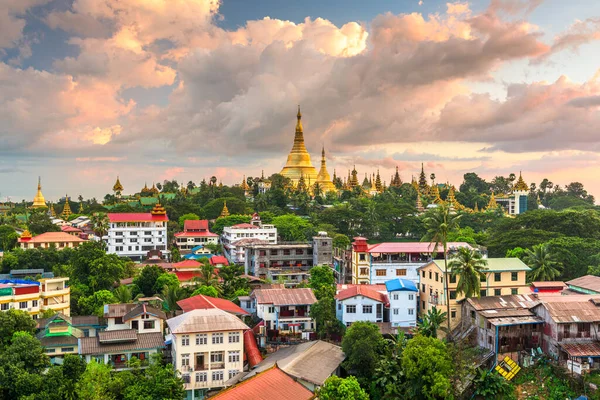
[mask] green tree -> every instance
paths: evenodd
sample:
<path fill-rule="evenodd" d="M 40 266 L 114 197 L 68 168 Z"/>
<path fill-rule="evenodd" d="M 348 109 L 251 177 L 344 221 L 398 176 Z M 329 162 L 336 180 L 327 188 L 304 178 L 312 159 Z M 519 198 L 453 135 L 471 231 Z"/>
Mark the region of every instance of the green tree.
<path fill-rule="evenodd" d="M 525 249 L 524 249 L 521 247 L 514 247 L 516 248 L 507 251 L 505 257 L 508 258 L 516 258 L 523 259 L 525 255 Z"/>
<path fill-rule="evenodd" d="M 110 366 L 105 364 L 99 363 L 93 361 L 88 363 L 85 371 L 79 380 L 76 385 L 76 391 L 77 395 L 80 399 L 93 400 L 116 400 L 117 398 L 116 393 L 114 393 L 114 386 L 115 376 L 112 375 Z"/>
<path fill-rule="evenodd" d="M 159 276 L 156 281 L 154 285 L 154 293 L 159 293 L 163 290 L 165 286 L 174 287 L 180 287 L 180 282 L 176 274 L 172 273 L 164 273 Z"/>
<path fill-rule="evenodd" d="M 336 336 L 340 336 L 343 334 L 345 327 L 342 322 L 337 319 L 335 311 L 335 301 L 333 297 L 325 296 L 312 305 L 310 311 L 310 315 L 315 321 L 317 334 L 322 338 Z"/>
<path fill-rule="evenodd" d="M 125 269 L 125 261 L 114 254 L 106 254 L 101 257 L 90 262 L 89 267 L 89 272 L 90 274 L 87 280 L 90 287 L 93 291 L 103 290 L 107 290 L 113 287 L 114 284 L 124 277 Z"/>
<path fill-rule="evenodd" d="M 446 328 L 442 327 L 443 323 L 447 321 L 447 313 L 439 310 L 435 306 L 426 313 L 421 320 L 418 324 L 418 333 L 424 336 L 438 338 L 438 330 L 442 329 L 442 330 L 446 331 Z"/>
<path fill-rule="evenodd" d="M 451 213 L 449 209 L 445 204 L 442 204 L 432 210 L 427 212 L 427 214 L 423 221 L 426 228 L 427 232 L 423 239 L 431 242 L 435 255 L 439 246 L 442 245 L 444 256 L 444 270 L 448 272 L 448 237 L 450 233 L 459 229 L 459 220 L 461 215 Z M 444 282 L 444 290 L 446 299 L 447 315 L 450 315 L 449 293 L 448 286 L 449 274 L 446 272 Z M 447 328 L 450 332 L 450 320 L 448 317 L 447 322 Z M 465 179 L 466 182 L 466 174 Z"/>
<path fill-rule="evenodd" d="M 176 309 L 179 309 L 177 302 L 183 299 L 185 294 L 183 289 L 178 286 L 172 286 L 166 285 L 163 287 L 162 296 L 164 301 L 163 306 L 164 310 L 172 315 L 170 316 L 175 316 Z"/>
<path fill-rule="evenodd" d="M 0 225 L 0 249 L 6 252 L 12 250 L 16 245 L 18 241 L 19 236 L 13 227 L 8 225 Z"/>
<path fill-rule="evenodd" d="M 501 400 L 514 398 L 514 387 L 503 377 L 494 371 L 488 371 L 480 368 L 477 372 L 477 377 L 474 379 L 473 384 L 475 391 L 474 395 L 479 399 L 496 399 Z"/>
<path fill-rule="evenodd" d="M 273 218 L 273 224 L 278 229 L 278 234 L 283 241 L 299 241 L 301 242 L 306 241 L 315 234 L 314 227 L 305 219 L 292 214 L 286 214 Z"/>
<path fill-rule="evenodd" d="M 34 235 L 38 235 L 47 232 L 57 232 L 61 230 L 57 225 L 53 224 L 48 214 L 42 211 L 35 211 L 29 216 L 28 223 L 29 231 Z"/>
<path fill-rule="evenodd" d="M 146 265 L 141 271 L 139 275 L 135 278 L 133 282 L 147 298 L 157 293 L 155 286 L 157 280 L 161 275 L 167 273 L 164 269 L 159 266 L 155 265 Z"/>
<path fill-rule="evenodd" d="M 131 290 L 128 286 L 124 285 L 119 285 L 113 292 L 113 294 L 116 299 L 118 303 L 131 303 L 133 299 Z"/>
<path fill-rule="evenodd" d="M 346 357 L 343 364 L 344 368 L 357 377 L 361 383 L 367 383 L 371 378 L 374 370 L 385 346 L 385 342 L 381 334 L 377 325 L 370 322 L 355 322 L 347 329 L 342 341 L 342 348 Z"/>
<path fill-rule="evenodd" d="M 348 247 L 351 243 L 350 239 L 345 235 L 343 234 L 336 234 L 333 238 L 333 246 L 334 248 L 347 249 Z"/>
<path fill-rule="evenodd" d="M 93 295 L 85 297 L 80 297 L 77 304 L 80 315 L 95 315 L 101 318 L 104 314 L 104 305 L 109 304 L 114 304 L 118 302 L 116 298 L 113 293 L 107 290 L 101 290 L 94 293 Z"/>
<path fill-rule="evenodd" d="M 192 296 L 203 295 L 211 297 L 219 297 L 219 294 L 216 288 L 212 286 L 200 286 L 193 291 Z"/>
<path fill-rule="evenodd" d="M 19 331 L 13 334 L 9 344 L 0 354 L 0 398 L 13 399 L 19 399 L 36 393 L 40 390 L 43 383 L 42 373 L 49 365 L 49 360 L 44 351 L 39 341 L 31 333 Z"/>
<path fill-rule="evenodd" d="M 551 251 L 548 243 L 539 245 L 533 247 L 533 250 L 527 249 L 524 259 L 525 263 L 532 269 L 528 274 L 528 281 L 551 281 L 555 279 L 560 275 L 562 267 L 560 263 L 556 260 L 555 256 Z"/>
<path fill-rule="evenodd" d="M 184 224 L 186 220 L 200 220 L 200 217 L 196 214 L 192 213 L 188 213 L 179 217 L 178 221 L 179 223 L 180 229 L 182 229 L 184 228 Z"/>
<path fill-rule="evenodd" d="M 246 215 L 234 215 L 236 214 L 225 217 L 221 217 L 217 218 L 211 229 L 215 233 L 219 235 L 223 233 L 223 228 L 231 226 L 242 223 L 249 223 L 251 218 L 250 216 Z"/>
<path fill-rule="evenodd" d="M 33 335 L 36 327 L 36 323 L 27 312 L 10 308 L 7 312 L 0 312 L 0 343 L 4 346 L 9 345 L 14 333 L 19 332 L 24 332 Z"/>
<path fill-rule="evenodd" d="M 109 222 L 107 214 L 103 212 L 96 212 L 91 215 L 90 220 L 95 234 L 100 237 L 106 236 L 108 232 Z"/>
<path fill-rule="evenodd" d="M 135 380 L 130 384 L 126 385 L 123 394 L 123 400 L 137 400 L 141 399 L 148 400 L 179 400 L 186 397 L 182 379 L 175 374 L 172 364 L 163 364 L 161 354 L 153 354 L 148 367 L 144 369 L 134 368 L 131 374 Z"/>
<path fill-rule="evenodd" d="M 181 255 L 179 250 L 177 247 L 173 247 L 171 251 L 171 260 L 173 263 L 177 263 L 181 261 Z"/>
<path fill-rule="evenodd" d="M 361 387 L 355 377 L 351 376 L 345 378 L 341 378 L 334 375 L 329 377 L 324 383 L 322 387 L 317 391 L 317 395 L 320 400 L 368 400 L 369 396 Z"/>
<path fill-rule="evenodd" d="M 249 290 L 248 279 L 243 277 L 244 271 L 244 266 L 232 264 L 231 265 L 227 265 L 219 269 L 219 277 L 222 281 L 222 287 L 223 297 L 232 300 L 237 299 L 236 293 L 240 290 Z"/>
<path fill-rule="evenodd" d="M 318 300 L 328 297 L 333 298 L 336 292 L 336 284 L 333 270 L 327 266 L 316 266 L 310 269 L 309 285 Z"/>
<path fill-rule="evenodd" d="M 201 285 L 206 286 L 212 286 L 220 292 L 223 291 L 219 284 L 219 280 L 214 268 L 209 262 L 206 258 L 201 260 L 202 264 L 198 270 L 199 276 L 193 278 L 194 282 Z"/>
<path fill-rule="evenodd" d="M 451 274 L 454 278 L 458 277 L 457 294 L 464 294 L 466 298 L 475 297 L 480 297 L 481 280 L 486 278 L 487 262 L 482 256 L 480 252 L 472 248 L 461 247 L 455 255 L 454 254 L 449 264 Z"/>
<path fill-rule="evenodd" d="M 450 379 L 453 369 L 452 361 L 445 343 L 436 338 L 417 335 L 413 339 L 409 340 L 402 354 L 402 368 L 409 384 L 407 386 L 407 397 L 415 399 L 445 399 L 452 398 L 452 385 Z"/>

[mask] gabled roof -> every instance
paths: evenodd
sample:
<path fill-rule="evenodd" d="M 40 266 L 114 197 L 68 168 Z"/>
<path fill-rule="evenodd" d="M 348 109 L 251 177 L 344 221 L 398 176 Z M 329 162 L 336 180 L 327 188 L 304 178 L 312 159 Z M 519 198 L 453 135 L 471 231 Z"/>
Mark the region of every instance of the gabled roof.
<path fill-rule="evenodd" d="M 68 225 L 65 225 L 61 226 L 61 231 L 64 232 L 82 232 L 82 230 L 78 228 Z"/>
<path fill-rule="evenodd" d="M 252 370 L 241 378 L 243 380 L 249 379 L 253 376 L 271 368 L 276 365 L 289 375 L 295 378 L 304 380 L 319 386 L 323 385 L 324 381 L 333 374 L 346 357 L 340 347 L 330 343 L 318 340 L 300 344 L 281 349 L 269 355 Z"/>
<path fill-rule="evenodd" d="M 465 300 L 477 311 L 488 310 L 515 309 L 530 309 L 539 304 L 541 302 L 535 294 L 525 294 L 521 295 L 488 296 L 477 298 L 469 298 Z"/>
<path fill-rule="evenodd" d="M 275 400 L 309 400 L 314 398 L 313 393 L 288 375 L 276 366 L 275 366 L 237 385 L 223 391 L 210 398 L 212 399 L 227 400 Z"/>
<path fill-rule="evenodd" d="M 207 231 L 208 229 L 208 220 L 185 220 L 184 223 L 184 231 L 192 230 L 195 231 Z"/>
<path fill-rule="evenodd" d="M 251 296 L 257 299 L 256 300 L 257 304 L 273 304 L 274 306 L 289 305 L 311 305 L 317 302 L 317 300 L 311 288 L 294 288 L 292 289 L 257 289 L 252 292 Z"/>
<path fill-rule="evenodd" d="M 242 309 L 234 303 L 229 300 L 202 295 L 197 295 L 177 302 L 183 311 L 187 312 L 198 309 L 212 309 L 214 308 L 222 310 L 235 315 L 249 315 L 249 313 Z"/>
<path fill-rule="evenodd" d="M 196 269 L 200 268 L 203 265 L 199 262 L 194 260 L 184 260 L 177 263 L 172 264 L 173 269 L 174 268 L 181 269 L 187 269 L 191 268 Z"/>
<path fill-rule="evenodd" d="M 600 293 L 600 277 L 595 276 L 591 275 L 587 275 L 565 282 L 571 288 L 576 287 L 574 288 L 579 288 L 584 289 L 588 291 L 596 292 Z"/>
<path fill-rule="evenodd" d="M 387 296 L 384 294 L 365 286 L 361 285 L 355 285 L 347 289 L 340 291 L 334 298 L 341 301 L 358 296 L 363 296 L 382 303 L 388 303 Z"/>
<path fill-rule="evenodd" d="M 197 232 L 193 231 L 188 231 L 184 232 L 179 232 L 174 234 L 175 237 L 218 237 L 218 235 L 214 233 L 206 231 Z"/>
<path fill-rule="evenodd" d="M 99 337 L 84 337 L 79 339 L 79 354 L 84 355 L 89 355 L 115 353 L 125 351 L 146 350 L 164 348 L 165 344 L 163 334 L 159 332 L 155 332 L 151 333 L 136 333 L 134 340 L 114 343 L 108 343 L 104 344 L 99 341 Z M 128 332 L 123 335 L 130 335 Z"/>
<path fill-rule="evenodd" d="M 488 272 L 507 272 L 530 271 L 530 268 L 519 259 L 517 258 L 486 258 L 487 264 L 486 268 Z M 418 268 L 421 269 L 431 265 L 437 266 L 440 270 L 445 273 L 444 260 L 433 260 L 423 266 Z"/>
<path fill-rule="evenodd" d="M 214 308 L 210 309 L 196 309 L 167 320 L 167 323 L 172 333 L 177 334 L 186 333 L 225 331 L 244 330 L 250 329 L 247 325 L 242 322 L 239 318 L 223 310 Z"/>
<path fill-rule="evenodd" d="M 126 314 L 132 309 L 136 306 L 136 304 L 130 303 L 120 303 L 118 304 L 108 304 L 104 305 L 104 318 L 115 318 L 122 317 Z"/>
<path fill-rule="evenodd" d="M 232 226 L 229 228 L 242 229 L 259 229 L 259 226 L 253 225 L 249 223 L 241 223 Z"/>
<path fill-rule="evenodd" d="M 161 319 L 166 320 L 166 315 L 163 311 L 147 305 L 143 303 L 138 304 L 123 316 L 123 322 L 127 321 L 137 317 L 141 315 L 149 315 Z"/>
<path fill-rule="evenodd" d="M 164 221 L 168 221 L 168 217 L 166 214 L 162 215 L 154 215 L 151 213 L 108 213 L 109 222 L 145 222 Z"/>
<path fill-rule="evenodd" d="M 581 300 L 583 301 L 555 302 L 544 302 L 543 306 L 547 309 L 550 316 L 554 322 L 559 323 L 600 322 L 600 307 L 596 305 L 590 300 Z"/>
<path fill-rule="evenodd" d="M 228 265 L 229 263 L 226 257 L 224 256 L 219 256 L 217 255 L 210 258 L 210 264 L 214 266 L 215 265 L 221 264 Z"/>
<path fill-rule="evenodd" d="M 397 278 L 385 282 L 386 287 L 388 292 L 397 291 L 407 291 L 418 292 L 418 289 L 416 285 L 413 281 L 404 279 Z"/>
<path fill-rule="evenodd" d="M 35 236 L 31 238 L 19 238 L 19 242 L 36 243 L 51 243 L 74 242 L 82 242 L 86 241 L 76 236 L 72 235 L 62 231 L 60 232 L 48 232 Z"/>

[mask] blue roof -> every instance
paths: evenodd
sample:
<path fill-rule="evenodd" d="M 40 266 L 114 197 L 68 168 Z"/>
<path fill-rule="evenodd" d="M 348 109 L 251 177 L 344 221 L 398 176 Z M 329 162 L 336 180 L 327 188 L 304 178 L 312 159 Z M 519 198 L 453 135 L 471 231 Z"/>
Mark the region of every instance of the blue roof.
<path fill-rule="evenodd" d="M 191 253 L 190 254 L 184 255 L 183 258 L 189 260 L 195 260 L 203 258 L 209 258 L 209 259 L 214 255 L 210 254 L 200 254 L 198 255 Z"/>
<path fill-rule="evenodd" d="M 204 246 L 202 245 L 198 245 L 194 247 L 191 250 L 191 252 L 195 252 L 196 251 L 204 248 Z"/>
<path fill-rule="evenodd" d="M 390 280 L 385 282 L 386 288 L 388 292 L 397 291 L 409 291 L 418 292 L 418 288 L 413 281 L 404 279 L 396 278 L 397 279 Z"/>

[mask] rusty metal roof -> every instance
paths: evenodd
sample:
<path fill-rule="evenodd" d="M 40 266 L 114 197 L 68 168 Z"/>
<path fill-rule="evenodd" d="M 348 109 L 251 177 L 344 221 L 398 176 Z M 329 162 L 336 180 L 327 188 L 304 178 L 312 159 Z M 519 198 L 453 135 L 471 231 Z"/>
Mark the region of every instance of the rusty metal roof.
<path fill-rule="evenodd" d="M 79 348 L 80 354 L 85 355 L 107 354 L 128 351 L 159 349 L 165 347 L 163 335 L 159 332 L 154 332 L 152 333 L 137 333 L 134 341 L 114 343 L 100 343 L 98 337 L 85 337 L 79 339 Z"/>
<path fill-rule="evenodd" d="M 600 357 L 600 342 L 586 342 L 582 343 L 580 342 L 578 343 L 559 343 L 559 346 L 572 357 Z"/>
<path fill-rule="evenodd" d="M 471 298 L 467 299 L 468 303 L 472 305 L 476 311 L 499 309 L 528 309 L 537 305 L 540 301 L 536 295 L 532 294 L 523 294 L 521 295 L 493 296 L 486 296 L 478 298 Z"/>
<path fill-rule="evenodd" d="M 535 282 L 531 282 L 531 286 L 535 288 L 563 288 L 567 286 L 564 281 L 537 281 Z"/>
<path fill-rule="evenodd" d="M 251 296 L 256 298 L 257 304 L 273 304 L 274 306 L 291 305 L 311 305 L 317 302 L 317 300 L 310 288 L 295 288 L 293 289 L 260 289 L 254 290 Z"/>
<path fill-rule="evenodd" d="M 519 325 L 522 324 L 542 324 L 545 322 L 540 317 L 534 316 L 512 316 L 508 317 L 504 317 L 491 319 L 489 321 L 492 325 L 497 326 Z"/>
<path fill-rule="evenodd" d="M 102 343 L 127 342 L 125 341 L 135 341 L 137 337 L 137 331 L 132 329 L 125 329 L 121 330 L 111 330 L 103 331 L 98 333 L 98 340 Z"/>
<path fill-rule="evenodd" d="M 480 314 L 487 318 L 494 318 L 513 317 L 517 317 L 534 316 L 534 313 L 528 309 L 500 309 L 498 310 L 486 310 L 480 311 Z"/>
<path fill-rule="evenodd" d="M 187 333 L 226 331 L 235 331 L 251 329 L 237 317 L 225 311 L 215 308 L 209 309 L 196 309 L 167 320 L 167 323 L 171 332 L 176 334 Z"/>
<path fill-rule="evenodd" d="M 130 303 L 124 303 L 120 304 L 108 304 L 104 306 L 104 318 L 115 318 L 122 317 L 128 313 L 132 309 L 137 306 L 136 304 Z"/>
<path fill-rule="evenodd" d="M 575 287 L 584 289 L 595 292 L 600 293 L 600 277 L 592 275 L 587 275 L 565 282 L 570 288 Z"/>
<path fill-rule="evenodd" d="M 544 306 L 548 311 L 553 321 L 559 323 L 595 322 L 600 322 L 600 308 L 588 300 L 578 302 L 574 301 L 566 302 L 544 302 Z"/>

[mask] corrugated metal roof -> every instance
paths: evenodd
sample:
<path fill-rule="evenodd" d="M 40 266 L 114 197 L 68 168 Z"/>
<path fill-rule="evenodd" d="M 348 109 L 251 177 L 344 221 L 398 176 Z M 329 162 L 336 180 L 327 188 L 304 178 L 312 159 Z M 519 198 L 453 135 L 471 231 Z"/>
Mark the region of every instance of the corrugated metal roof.
<path fill-rule="evenodd" d="M 473 306 L 475 310 L 479 311 L 486 310 L 511 309 L 528 309 L 533 307 L 540 303 L 540 301 L 535 294 L 521 295 L 493 296 L 486 296 L 478 298 L 470 298 L 466 301 Z"/>
<path fill-rule="evenodd" d="M 513 317 L 506 317 L 490 319 L 489 321 L 492 325 L 497 326 L 515 325 L 522 324 L 543 324 L 544 321 L 539 317 L 535 316 L 517 316 Z"/>
<path fill-rule="evenodd" d="M 104 318 L 115 318 L 122 317 L 126 314 L 132 309 L 136 306 L 136 304 L 130 303 L 123 303 L 121 304 L 110 304 L 104 305 Z"/>
<path fill-rule="evenodd" d="M 229 400 L 271 400 L 275 399 L 280 400 L 309 400 L 313 398 L 313 393 L 275 366 L 239 384 L 221 392 L 210 399 Z"/>
<path fill-rule="evenodd" d="M 397 291 L 409 291 L 418 292 L 418 288 L 413 281 L 399 278 L 397 278 L 384 282 L 388 292 Z"/>
<path fill-rule="evenodd" d="M 186 333 L 207 332 L 222 331 L 245 330 L 250 329 L 247 325 L 242 322 L 239 318 L 225 311 L 215 308 L 210 309 L 198 309 L 182 314 L 166 321 L 172 333 Z"/>
<path fill-rule="evenodd" d="M 511 317 L 515 317 L 534 316 L 534 313 L 528 309 L 501 309 L 499 310 L 488 310 L 480 311 L 481 315 L 487 318 L 496 318 Z"/>
<path fill-rule="evenodd" d="M 229 300 L 202 295 L 197 295 L 177 302 L 177 303 L 185 313 L 197 309 L 211 309 L 216 308 L 230 313 L 236 315 L 248 315 L 250 314 Z"/>
<path fill-rule="evenodd" d="M 427 242 L 384 242 L 386 243 L 381 243 L 370 245 L 368 251 L 370 253 L 422 253 L 429 254 L 433 252 L 434 244 Z M 448 242 L 447 245 L 448 249 L 461 247 L 472 248 L 467 242 Z M 436 252 L 443 253 L 443 246 L 439 245 Z"/>
<path fill-rule="evenodd" d="M 567 285 L 562 281 L 539 281 L 537 282 L 531 282 L 531 285 L 535 288 L 565 288 Z"/>
<path fill-rule="evenodd" d="M 389 303 L 386 295 L 382 293 L 372 289 L 368 287 L 364 287 L 360 285 L 357 285 L 341 291 L 335 296 L 335 299 L 340 300 L 344 300 L 358 296 L 363 296 L 382 303 Z"/>
<path fill-rule="evenodd" d="M 122 330 L 113 330 L 103 331 L 98 333 L 98 338 L 99 342 L 103 343 L 123 342 L 128 341 L 135 341 L 137 338 L 137 331 L 132 329 L 124 329 Z"/>
<path fill-rule="evenodd" d="M 586 342 L 582 343 L 580 342 L 578 343 L 559 343 L 560 347 L 572 357 L 600 357 L 600 342 Z"/>
<path fill-rule="evenodd" d="M 258 289 L 254 290 L 251 296 L 256 298 L 257 304 L 272 304 L 276 306 L 287 305 L 311 305 L 317 302 L 317 300 L 310 288 L 295 288 L 293 289 Z"/>
<path fill-rule="evenodd" d="M 512 272 L 523 271 L 530 271 L 530 268 L 519 259 L 517 258 L 486 258 L 487 263 L 486 267 L 487 271 L 492 272 L 504 272 L 508 271 Z M 445 271 L 444 264 L 444 260 L 432 260 L 428 265 L 432 263 L 436 265 L 441 271 Z"/>
<path fill-rule="evenodd" d="M 152 333 L 137 333 L 136 340 L 129 342 L 112 343 L 104 344 L 99 342 L 98 337 L 85 337 L 79 339 L 79 352 L 83 355 L 88 355 L 115 353 L 125 351 L 129 351 L 153 349 L 159 349 L 165 346 L 162 333 L 158 332 L 154 332 Z"/>
<path fill-rule="evenodd" d="M 595 276 L 591 275 L 586 275 L 566 282 L 567 285 L 576 287 L 600 293 L 600 277 Z"/>
<path fill-rule="evenodd" d="M 544 306 L 548 311 L 553 321 L 560 323 L 594 322 L 600 322 L 600 307 L 596 306 L 591 301 L 587 300 L 578 302 L 574 301 L 564 302 L 544 302 Z"/>

